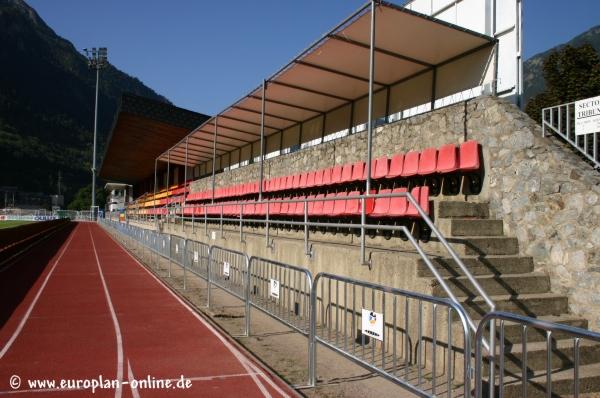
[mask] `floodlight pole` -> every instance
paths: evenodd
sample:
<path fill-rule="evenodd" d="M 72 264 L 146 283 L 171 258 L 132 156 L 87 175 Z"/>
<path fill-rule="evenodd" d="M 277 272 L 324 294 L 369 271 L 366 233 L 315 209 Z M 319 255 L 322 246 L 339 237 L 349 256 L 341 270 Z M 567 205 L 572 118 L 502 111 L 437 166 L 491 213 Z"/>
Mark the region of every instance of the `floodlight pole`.
<path fill-rule="evenodd" d="M 100 69 L 97 65 L 96 70 L 96 78 L 95 101 L 94 121 L 93 144 L 93 149 L 92 172 L 92 199 L 91 204 L 93 210 L 96 204 L 95 198 L 96 170 L 96 157 L 97 135 L 97 130 L 98 108 L 99 86 L 99 75 Z"/>
<path fill-rule="evenodd" d="M 261 107 L 261 115 L 260 138 L 260 164 L 259 189 L 259 201 L 262 201 L 263 187 L 264 163 L 264 132 L 265 122 L 264 118 L 265 114 L 265 98 L 266 84 L 266 80 L 263 80 L 262 88 Z"/>
<path fill-rule="evenodd" d="M 213 146 L 212 179 L 212 196 L 211 203 L 214 203 L 215 195 L 215 180 L 216 158 L 216 143 L 218 131 L 217 132 L 218 120 L 218 115 L 216 115 L 214 123 L 215 123 L 214 130 L 213 142 Z"/>
<path fill-rule="evenodd" d="M 370 38 L 369 61 L 369 73 L 368 96 L 368 110 L 367 133 L 367 162 L 366 169 L 367 173 L 366 180 L 366 190 L 365 195 L 370 195 L 371 187 L 371 160 L 372 156 L 373 112 L 373 88 L 375 64 L 374 52 L 375 44 L 375 34 L 376 20 L 375 16 L 376 6 L 376 0 L 371 0 L 371 15 Z M 361 258 L 363 265 L 370 265 L 370 259 L 367 259 L 366 252 L 366 232 L 364 226 L 366 223 L 366 207 L 367 199 L 362 199 L 361 224 Z"/>

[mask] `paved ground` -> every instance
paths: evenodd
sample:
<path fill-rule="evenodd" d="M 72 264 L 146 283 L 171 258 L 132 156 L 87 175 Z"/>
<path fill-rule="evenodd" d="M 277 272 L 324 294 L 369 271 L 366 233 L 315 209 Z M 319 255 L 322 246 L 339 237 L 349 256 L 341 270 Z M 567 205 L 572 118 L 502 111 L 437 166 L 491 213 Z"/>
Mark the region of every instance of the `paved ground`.
<path fill-rule="evenodd" d="M 232 397 L 278 397 L 295 396 L 293 389 L 269 372 L 228 337 L 214 328 L 203 316 L 195 312 L 132 257 L 96 224 L 79 222 L 72 230 L 62 231 L 33 249 L 28 255 L 4 270 L 0 276 L 1 321 L 0 340 L 0 395 L 48 397 L 90 396 L 89 385 L 113 383 L 112 388 L 96 389 L 94 396 L 103 397 Z M 57 382 L 57 386 L 44 385 L 30 386 L 31 381 Z M 58 388 L 61 380 L 77 388 L 66 390 Z M 173 386 L 166 388 L 168 381 Z"/>

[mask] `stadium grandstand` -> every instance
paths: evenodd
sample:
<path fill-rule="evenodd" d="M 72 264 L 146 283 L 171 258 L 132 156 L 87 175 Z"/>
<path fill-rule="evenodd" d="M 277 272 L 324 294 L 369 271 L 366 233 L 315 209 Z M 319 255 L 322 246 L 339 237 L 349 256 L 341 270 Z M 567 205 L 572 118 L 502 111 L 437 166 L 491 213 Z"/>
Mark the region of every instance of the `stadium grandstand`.
<path fill-rule="evenodd" d="M 151 304 L 159 312 L 137 314 L 135 320 L 160 328 L 156 334 L 131 326 L 130 352 L 164 372 L 168 366 L 209 366 L 213 360 L 229 373 L 248 377 L 248 385 L 224 382 L 216 396 L 328 396 L 513 397 L 593 396 L 600 393 L 600 322 L 597 270 L 600 250 L 599 229 L 600 174 L 554 134 L 543 134 L 540 125 L 522 112 L 521 1 L 414 0 L 402 5 L 370 0 L 253 89 L 212 117 L 132 95 L 123 96 L 98 175 L 127 203 L 109 208 L 96 226 L 78 225 L 76 237 L 89 244 L 99 268 L 104 260 L 108 279 L 131 273 L 133 295 L 122 291 L 114 300 L 131 309 Z M 216 322 L 262 361 L 233 345 L 231 337 L 209 340 L 189 313 L 181 310 L 158 286 L 165 287 L 203 323 Z M 138 348 L 145 343 L 165 347 L 172 342 L 177 354 L 163 361 Z M 230 370 L 229 355 L 237 358 L 244 370 Z M 121 256 L 120 246 L 132 256 Z"/>

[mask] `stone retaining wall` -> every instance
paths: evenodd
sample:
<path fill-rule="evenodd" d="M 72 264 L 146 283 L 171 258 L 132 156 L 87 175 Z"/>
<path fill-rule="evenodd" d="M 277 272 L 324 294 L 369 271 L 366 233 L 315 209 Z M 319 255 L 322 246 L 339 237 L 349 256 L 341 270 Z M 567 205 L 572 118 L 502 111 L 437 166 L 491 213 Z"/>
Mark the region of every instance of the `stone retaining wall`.
<path fill-rule="evenodd" d="M 491 217 L 504 220 L 505 233 L 518 237 L 521 254 L 535 258 L 536 269 L 550 275 L 554 292 L 569 295 L 571 311 L 592 320 L 591 327 L 600 330 L 600 174 L 557 138 L 541 136 L 541 128 L 525 114 L 506 101 L 492 97 L 480 97 L 468 101 L 377 128 L 373 138 L 373 157 L 387 155 L 473 139 L 482 143 L 485 171 L 483 191 L 477 196 L 461 196 L 467 201 L 490 202 Z M 266 161 L 264 169 L 265 178 L 307 171 L 355 161 L 366 157 L 366 132 L 357 134 Z M 217 187 L 256 180 L 259 174 L 259 164 L 253 164 L 215 176 Z M 192 190 L 206 190 L 210 185 L 210 177 L 193 183 Z"/>

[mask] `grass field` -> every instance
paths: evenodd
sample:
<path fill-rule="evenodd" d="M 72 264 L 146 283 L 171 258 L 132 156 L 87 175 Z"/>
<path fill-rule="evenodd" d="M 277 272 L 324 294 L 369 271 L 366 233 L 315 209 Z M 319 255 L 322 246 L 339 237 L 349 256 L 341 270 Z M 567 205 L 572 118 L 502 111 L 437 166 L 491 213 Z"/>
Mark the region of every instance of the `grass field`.
<path fill-rule="evenodd" d="M 3 229 L 10 228 L 30 223 L 34 221 L 30 221 L 10 220 L 3 220 L 5 221 L 0 221 L 0 229 Z"/>

